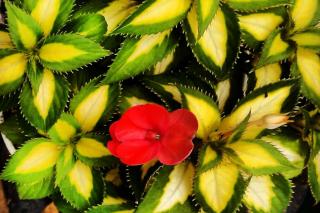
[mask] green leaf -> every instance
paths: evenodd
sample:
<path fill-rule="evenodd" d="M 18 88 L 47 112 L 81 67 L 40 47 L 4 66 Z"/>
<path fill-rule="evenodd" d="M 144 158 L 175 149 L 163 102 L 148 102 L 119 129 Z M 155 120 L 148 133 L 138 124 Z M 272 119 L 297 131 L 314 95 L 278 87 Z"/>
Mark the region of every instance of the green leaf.
<path fill-rule="evenodd" d="M 55 185 L 59 185 L 63 179 L 65 179 L 68 174 L 73 167 L 74 167 L 75 161 L 74 150 L 73 146 L 69 144 L 64 147 L 63 152 L 62 150 L 58 158 L 56 166 L 56 174 Z"/>
<path fill-rule="evenodd" d="M 83 136 L 85 137 L 80 138 L 80 140 L 76 142 L 75 148 L 78 158 L 88 165 L 97 167 L 100 166 L 110 166 L 114 165 L 117 161 L 115 157 L 112 156 L 110 152 L 107 148 L 105 142 L 93 137 Z"/>
<path fill-rule="evenodd" d="M 20 199 L 41 199 L 47 197 L 53 193 L 54 189 L 54 176 L 52 176 L 47 178 L 46 178 L 38 182 L 33 183 L 19 184 L 18 182 L 17 187 L 17 189 L 19 196 Z"/>
<path fill-rule="evenodd" d="M 1 30 L 0 31 L 0 41 L 1 41 L 0 45 L 0 49 L 11 49 L 15 47 L 13 46 L 12 41 L 8 32 Z"/>
<path fill-rule="evenodd" d="M 292 192 L 291 185 L 290 181 L 285 178 L 281 175 L 274 175 L 270 176 L 253 176 L 250 181 L 243 199 L 244 203 L 249 210 L 254 213 L 274 213 L 285 212 L 289 204 L 291 198 Z"/>
<path fill-rule="evenodd" d="M 215 15 L 219 7 L 219 0 L 196 0 L 194 4 L 196 4 L 197 10 L 197 19 L 199 24 L 198 28 L 198 32 L 199 32 L 198 38 L 200 38 L 208 27 Z"/>
<path fill-rule="evenodd" d="M 34 20 L 39 23 L 45 36 L 48 36 L 52 32 L 56 32 L 64 25 L 68 18 L 72 10 L 74 4 L 74 0 L 62 0 L 64 1 L 58 0 L 23 0 L 24 6 L 31 14 Z"/>
<path fill-rule="evenodd" d="M 221 121 L 221 125 L 219 127 L 219 131 L 223 133 L 229 132 L 234 130 L 245 117 L 251 112 L 249 122 L 256 121 L 263 118 L 265 116 L 271 114 L 278 114 L 282 112 L 286 112 L 290 110 L 293 106 L 296 100 L 298 90 L 297 81 L 295 80 L 285 80 L 272 84 L 268 85 L 254 91 L 239 102 L 238 105 L 231 114 L 226 117 Z M 252 125 L 247 128 L 242 137 L 242 138 L 251 139 L 256 137 L 263 131 L 265 127 L 257 125 Z"/>
<path fill-rule="evenodd" d="M 84 36 L 98 42 L 100 42 L 104 36 L 104 35 L 107 31 L 107 23 L 102 15 L 96 14 L 84 14 L 79 16 L 74 19 L 68 24 L 68 28 L 70 28 L 72 32 L 74 32 L 82 36 Z"/>
<path fill-rule="evenodd" d="M 24 184 L 29 184 L 33 182 L 38 182 L 53 175 L 53 170 L 59 155 L 60 151 L 59 146 L 53 143 L 48 139 L 42 138 L 37 138 L 26 142 L 12 157 L 9 161 L 0 177 L 5 180 L 12 181 Z"/>
<path fill-rule="evenodd" d="M 8 18 L 9 31 L 13 42 L 18 49 L 23 50 L 30 49 L 34 47 L 42 35 L 42 31 L 40 27 L 37 23 L 31 16 L 21 9 L 12 4 L 8 1 L 6 1 L 6 7 Z"/>
<path fill-rule="evenodd" d="M 291 4 L 291 0 L 227 0 L 227 2 L 233 9 L 241 11 L 255 11 L 261 9 L 266 9 L 271 7 L 275 7 L 283 5 L 287 5 Z"/>
<path fill-rule="evenodd" d="M 0 111 L 10 111 L 8 110 L 12 109 L 17 106 L 17 105 L 19 98 L 19 94 L 17 93 L 10 93 L 6 95 L 0 95 Z"/>
<path fill-rule="evenodd" d="M 0 84 L 0 95 L 8 94 L 9 93 L 17 89 L 23 81 L 24 79 L 24 73 L 26 72 L 27 66 L 27 59 L 25 55 L 12 50 L 0 50 L 0 64 L 1 70 L 0 68 L 1 73 Z"/>
<path fill-rule="evenodd" d="M 320 131 L 315 130 L 313 131 L 312 132 L 312 141 L 311 158 L 315 157 L 320 150 Z"/>
<path fill-rule="evenodd" d="M 63 144 L 67 144 L 71 142 L 72 137 L 76 135 L 76 133 L 80 131 L 80 126 L 75 118 L 71 115 L 66 113 L 62 113 L 60 117 L 50 129 L 49 129 L 48 133 L 50 137 L 54 142 Z"/>
<path fill-rule="evenodd" d="M 254 70 L 255 80 L 255 85 L 254 89 L 256 89 L 260 88 L 269 84 L 275 83 L 279 81 L 280 81 L 282 73 L 282 69 L 279 63 L 275 63 L 273 64 L 269 64 L 260 68 Z"/>
<path fill-rule="evenodd" d="M 163 0 L 146 0 L 138 9 L 123 22 L 113 33 L 124 33 L 138 35 L 151 34 L 158 33 L 171 28 L 178 24 L 186 15 L 192 2 L 191 0 L 169 0 L 171 1 Z"/>
<path fill-rule="evenodd" d="M 282 31 L 279 29 L 271 33 L 270 35 L 265 42 L 264 45 L 262 49 L 262 53 L 258 62 L 257 66 L 260 67 L 270 64 L 274 63 L 279 62 L 288 58 L 293 52 L 293 47 L 287 42 L 283 40 L 283 35 Z"/>
<path fill-rule="evenodd" d="M 14 114 L 9 117 L 6 117 L 4 123 L 0 124 L 0 132 L 6 136 L 13 144 L 22 144 L 26 141 L 37 136 L 38 134 L 35 128 L 34 128 L 29 124 L 27 123 L 23 117 L 18 114 Z"/>
<path fill-rule="evenodd" d="M 88 213 L 107 213 L 105 212 L 112 213 L 116 213 L 120 212 L 127 213 L 134 213 L 134 209 L 131 207 L 127 205 L 120 204 L 115 205 L 103 205 L 97 206 L 92 208 L 85 212 Z"/>
<path fill-rule="evenodd" d="M 192 195 L 192 190 L 194 171 L 193 164 L 186 162 L 180 164 L 173 167 L 167 166 L 163 167 L 159 172 L 155 181 L 147 193 L 145 197 L 138 207 L 136 213 L 152 212 L 156 213 L 165 212 L 182 212 L 189 213 L 194 212 L 189 201 L 188 197 Z"/>
<path fill-rule="evenodd" d="M 69 202 L 64 199 L 59 191 L 57 190 L 50 198 L 53 200 L 54 204 L 61 213 L 79 213 L 79 210 L 78 210 L 72 206 Z"/>
<path fill-rule="evenodd" d="M 83 163 L 79 160 L 77 160 L 65 178 L 61 180 L 58 184 L 63 197 L 75 207 L 80 210 L 83 210 L 102 201 L 104 188 L 103 185 L 103 181 L 101 176 L 99 172 L 92 169 L 88 166 Z"/>
<path fill-rule="evenodd" d="M 119 93 L 120 89 L 118 84 L 108 85 L 102 84 L 98 84 L 99 79 L 95 79 L 90 82 L 81 89 L 79 93 L 75 95 L 71 101 L 70 105 L 70 109 L 73 115 L 76 119 L 80 125 L 82 132 L 88 132 L 94 129 L 94 128 L 100 120 L 105 121 L 110 118 L 111 113 L 117 104 L 117 101 L 119 97 Z"/>
<path fill-rule="evenodd" d="M 254 48 L 263 41 L 267 39 L 272 32 L 283 22 L 287 19 L 287 11 L 285 7 L 280 7 L 276 8 L 271 8 L 271 9 L 254 12 L 246 13 L 242 13 L 238 15 L 240 28 L 242 33 L 242 37 L 245 41 L 249 47 Z"/>
<path fill-rule="evenodd" d="M 199 159 L 197 169 L 197 176 L 201 175 L 203 173 L 208 171 L 212 169 L 220 163 L 222 159 L 222 153 L 218 150 L 214 149 L 213 147 L 208 144 L 205 144 L 201 149 L 199 155 Z"/>
<path fill-rule="evenodd" d="M 298 48 L 296 56 L 296 63 L 293 64 L 291 68 L 291 72 L 296 76 L 301 76 L 301 90 L 305 97 L 306 97 L 312 100 L 316 105 L 320 106 L 320 58 L 315 51 L 303 48 Z"/>
<path fill-rule="evenodd" d="M 231 144 L 228 144 L 227 147 L 231 158 L 233 162 L 248 172 L 253 175 L 267 175 L 287 171 L 295 168 L 288 160 L 279 150 L 269 143 L 261 140 L 241 140 Z"/>
<path fill-rule="evenodd" d="M 213 19 L 201 37 L 199 35 L 198 31 L 199 27 L 196 10 L 196 6 L 194 5 L 188 14 L 183 26 L 188 41 L 199 63 L 212 72 L 219 78 L 225 77 L 231 69 L 238 53 L 240 38 L 239 26 L 237 18 L 233 11 L 225 5 L 222 5 L 217 11 Z"/>
<path fill-rule="evenodd" d="M 39 51 L 39 57 L 42 64 L 47 68 L 51 69 L 55 71 L 63 72 L 77 69 L 83 66 L 93 62 L 109 54 L 108 50 L 105 50 L 98 44 L 91 40 L 75 34 L 65 34 L 61 35 L 55 35 L 47 38 L 42 46 Z"/>
<path fill-rule="evenodd" d="M 316 28 L 315 28 L 303 32 L 294 34 L 290 39 L 296 42 L 296 44 L 300 47 L 311 49 L 312 49 L 318 52 L 319 54 L 320 50 L 320 29 Z"/>
<path fill-rule="evenodd" d="M 206 141 L 207 141 L 211 133 L 218 128 L 221 120 L 220 112 L 217 106 L 213 100 L 213 98 L 206 95 L 199 91 L 193 89 L 189 89 L 181 87 L 182 99 L 182 103 L 183 107 L 189 109 L 196 117 L 198 121 L 198 128 L 196 136 Z"/>
<path fill-rule="evenodd" d="M 293 32 L 298 31 L 304 30 L 308 27 L 315 25 L 320 21 L 320 2 L 317 0 L 294 0 L 294 4 L 291 8 L 291 17 L 294 23 L 294 27 L 292 30 Z"/>
<path fill-rule="evenodd" d="M 304 167 L 307 150 L 305 146 L 304 147 L 302 143 L 297 137 L 293 136 L 295 134 L 291 134 L 279 133 L 281 134 L 273 135 L 268 135 L 261 138 L 263 140 L 271 144 L 279 150 L 296 168 L 282 172 L 282 173 L 287 179 L 292 178 L 300 174 L 302 171 Z"/>
<path fill-rule="evenodd" d="M 20 104 L 23 115 L 27 118 L 29 122 L 37 128 L 44 131 L 48 131 L 49 129 L 56 121 L 65 107 L 68 97 L 69 87 L 68 89 L 68 84 L 65 79 L 59 76 L 55 76 L 52 71 L 35 66 L 29 66 L 31 72 L 35 73 L 31 80 L 32 85 L 25 83 L 20 96 Z"/>
<path fill-rule="evenodd" d="M 310 158 L 308 165 L 308 179 L 313 196 L 318 204 L 319 200 L 320 202 L 320 151 L 312 158 Z"/>
<path fill-rule="evenodd" d="M 174 39 L 172 34 L 168 31 L 166 31 L 153 35 L 146 35 L 139 38 L 127 38 L 123 44 L 114 61 L 111 65 L 109 69 L 103 82 L 110 83 L 116 82 L 122 80 L 132 77 L 146 70 L 158 62 L 165 57 L 167 53 L 174 49 L 175 45 Z"/>
<path fill-rule="evenodd" d="M 234 212 L 238 207 L 240 205 L 241 199 L 245 191 L 246 184 L 238 169 L 238 167 L 232 163 L 229 162 L 225 159 L 213 168 L 197 176 L 195 180 L 195 185 L 194 187 L 196 198 L 199 203 L 205 212 L 212 213 L 222 213 Z"/>

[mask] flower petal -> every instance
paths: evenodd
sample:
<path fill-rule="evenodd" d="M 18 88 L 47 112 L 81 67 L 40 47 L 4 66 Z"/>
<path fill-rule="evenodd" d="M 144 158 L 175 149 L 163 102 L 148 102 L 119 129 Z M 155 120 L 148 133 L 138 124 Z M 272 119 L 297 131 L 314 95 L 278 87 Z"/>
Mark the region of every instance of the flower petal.
<path fill-rule="evenodd" d="M 166 141 L 165 143 L 161 143 L 159 149 L 157 156 L 160 162 L 166 165 L 174 165 L 179 163 L 186 159 L 191 153 L 193 149 L 194 145 L 193 146 L 192 140 L 181 139 L 180 135 L 179 138 L 175 139 L 174 136 L 171 141 Z"/>
<path fill-rule="evenodd" d="M 156 143 L 145 140 L 131 140 L 120 144 L 117 148 L 116 153 L 117 151 L 117 155 L 124 164 L 131 165 L 140 165 L 145 163 L 155 158 L 158 151 L 159 143 Z"/>
<path fill-rule="evenodd" d="M 109 129 L 109 131 L 110 135 L 113 140 L 116 140 L 115 131 L 117 125 L 119 121 L 117 121 L 112 124 L 111 125 Z"/>
<path fill-rule="evenodd" d="M 189 136 L 193 137 L 195 134 L 198 128 L 198 122 L 194 114 L 188 110 L 184 109 L 180 109 L 170 113 L 169 118 L 169 129 L 176 129 L 183 132 L 180 132 L 187 137 Z"/>
<path fill-rule="evenodd" d="M 118 157 L 117 152 L 117 147 L 121 144 L 117 141 L 111 140 L 112 141 L 108 141 L 107 146 L 107 147 L 112 154 L 117 157 Z"/>
<path fill-rule="evenodd" d="M 145 138 L 147 131 L 148 130 L 139 127 L 132 123 L 127 117 L 123 117 L 118 121 L 113 124 L 112 123 L 113 128 L 110 127 L 110 131 L 113 130 L 113 137 L 114 137 L 119 141 L 124 142 L 128 140 L 141 140 Z"/>
<path fill-rule="evenodd" d="M 128 118 L 132 123 L 141 128 L 148 130 L 153 130 L 160 131 L 160 133 L 163 133 L 166 129 L 168 124 L 169 118 L 169 112 L 163 107 L 159 105 L 155 104 L 145 104 L 143 105 L 138 105 L 133 107 L 129 109 L 124 113 L 123 118 Z"/>
<path fill-rule="evenodd" d="M 191 139 L 193 139 L 198 127 L 198 123 L 196 117 L 189 111 L 184 109 L 180 109 L 175 111 L 170 114 L 169 121 L 169 128 L 161 140 L 160 148 L 158 154 L 159 159 L 163 164 L 172 165 L 179 163 L 184 160 L 190 155 L 192 151 L 194 146 Z"/>

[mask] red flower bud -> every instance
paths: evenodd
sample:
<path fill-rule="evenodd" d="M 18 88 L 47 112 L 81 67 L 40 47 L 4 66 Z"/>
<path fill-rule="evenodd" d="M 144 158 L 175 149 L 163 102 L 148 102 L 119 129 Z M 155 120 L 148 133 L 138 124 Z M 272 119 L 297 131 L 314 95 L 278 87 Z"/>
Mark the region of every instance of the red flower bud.
<path fill-rule="evenodd" d="M 120 159 L 124 163 L 128 165 L 140 165 L 157 158 L 161 163 L 168 165 L 175 165 L 186 159 L 192 151 L 194 146 L 192 142 L 198 127 L 198 123 L 195 116 L 189 111 L 185 109 L 180 109 L 170 113 L 162 106 L 155 104 L 146 104 L 132 107 L 125 112 L 120 119 L 110 126 L 110 133 L 112 140 L 108 142 L 107 146 L 112 154 Z"/>

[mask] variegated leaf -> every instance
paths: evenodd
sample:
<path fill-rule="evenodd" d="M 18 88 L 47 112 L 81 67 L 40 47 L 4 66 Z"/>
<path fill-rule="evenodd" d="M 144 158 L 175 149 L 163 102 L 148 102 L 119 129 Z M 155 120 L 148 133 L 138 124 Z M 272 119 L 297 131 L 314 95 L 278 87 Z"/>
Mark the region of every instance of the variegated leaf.
<path fill-rule="evenodd" d="M 122 33 L 138 35 L 151 34 L 158 33 L 169 29 L 173 27 L 177 24 L 184 18 L 187 13 L 192 2 L 191 0 L 169 0 L 171 1 L 163 0 L 147 0 L 123 22 L 113 33 Z"/>
<path fill-rule="evenodd" d="M 137 6 L 137 2 L 136 2 L 132 0 L 123 0 L 119 1 L 117 0 L 113 0 L 109 2 L 107 6 L 103 7 L 101 10 L 97 11 L 97 13 L 103 15 L 108 25 L 108 27 L 106 35 L 108 35 L 111 33 L 135 10 Z M 95 4 L 93 7 L 97 5 Z"/>
<path fill-rule="evenodd" d="M 54 124 L 59 117 L 65 106 L 67 101 L 69 89 L 66 80 L 59 76 L 55 76 L 52 71 L 45 68 L 44 69 L 39 66 L 30 65 L 28 72 L 33 72 L 35 75 L 30 78 L 32 84 L 25 83 L 20 96 L 20 102 L 21 110 L 24 115 L 30 123 L 39 129 L 44 131 L 48 131 L 50 127 Z"/>
<path fill-rule="evenodd" d="M 291 0 L 227 0 L 227 2 L 233 9 L 241 11 L 255 11 L 261 9 L 266 9 L 271 7 L 275 7 L 283 5 L 289 5 L 291 2 Z"/>
<path fill-rule="evenodd" d="M 243 99 L 234 110 L 233 112 L 222 120 L 218 130 L 222 133 L 232 132 L 247 115 L 251 112 L 249 122 L 253 122 L 258 120 L 262 118 L 266 115 L 279 113 L 288 111 L 294 104 L 297 96 L 298 88 L 296 80 L 285 80 L 287 81 L 282 81 L 272 84 L 263 87 L 254 91 Z M 265 127 L 257 125 L 252 125 L 247 128 L 242 137 L 242 138 L 251 139 L 256 137 L 263 131 Z"/>
<path fill-rule="evenodd" d="M 301 90 L 304 95 L 308 98 L 312 100 L 313 102 L 319 106 L 320 106 L 320 58 L 315 51 L 303 48 L 298 48 L 296 56 L 296 61 L 291 68 L 292 73 L 297 76 L 301 76 Z"/>
<path fill-rule="evenodd" d="M 293 52 L 293 47 L 287 42 L 283 40 L 283 34 L 281 30 L 274 30 L 276 31 L 272 32 L 265 42 L 262 51 L 259 61 L 257 65 L 259 67 L 274 63 L 279 62 L 288 58 Z"/>
<path fill-rule="evenodd" d="M 248 172 L 253 175 L 267 175 L 287 171 L 295 168 L 288 160 L 279 150 L 269 143 L 261 140 L 241 140 L 234 143 L 226 145 L 228 149 L 231 158 L 233 162 Z"/>
<path fill-rule="evenodd" d="M 291 16 L 294 23 L 294 27 L 291 31 L 300 31 L 305 29 L 310 26 L 316 25 L 320 20 L 320 1 L 318 0 L 294 0 L 294 3 L 291 9 Z"/>
<path fill-rule="evenodd" d="M 212 72 L 218 77 L 221 78 L 227 74 L 230 70 L 234 62 L 238 52 L 240 38 L 240 34 L 239 30 L 238 21 L 233 11 L 225 5 L 222 5 L 217 11 L 214 17 L 209 25 L 201 37 L 199 35 L 198 28 L 199 30 L 199 25 L 197 17 L 196 7 L 194 4 L 187 16 L 187 18 L 184 24 L 184 30 L 188 41 L 192 49 L 194 54 L 200 63 L 206 68 Z"/>
<path fill-rule="evenodd" d="M 49 135 L 52 140 L 57 143 L 66 144 L 70 143 L 73 136 L 75 136 L 78 131 L 79 131 L 80 127 L 80 126 L 75 118 L 71 115 L 66 113 L 62 113 L 60 117 L 50 129 L 48 132 Z"/>
<path fill-rule="evenodd" d="M 69 145 L 66 145 L 59 155 L 58 158 L 56 166 L 56 170 L 55 185 L 59 185 L 62 180 L 64 180 L 72 168 L 74 167 L 76 159 L 74 155 L 74 149 L 72 145 L 71 144 L 67 144 Z"/>
<path fill-rule="evenodd" d="M 245 41 L 250 47 L 254 48 L 261 42 L 267 39 L 272 32 L 286 19 L 287 13 L 285 7 L 281 7 L 277 8 L 273 8 L 266 10 L 254 12 L 239 14 L 238 19 L 239 17 L 239 22 L 240 28 L 242 32 L 242 37 Z"/>
<path fill-rule="evenodd" d="M 169 70 L 171 67 L 172 63 L 174 63 L 175 57 L 175 53 L 176 47 L 169 52 L 167 52 L 163 59 L 155 64 L 151 70 L 150 71 L 151 74 L 156 75 L 162 74 Z"/>
<path fill-rule="evenodd" d="M 100 166 L 110 166 L 114 165 L 117 161 L 111 154 L 107 148 L 104 141 L 99 140 L 93 137 L 84 136 L 79 139 L 80 140 L 76 142 L 75 148 L 78 158 L 87 164 L 93 166 L 97 167 Z"/>
<path fill-rule="evenodd" d="M 303 32 L 294 34 L 290 39 L 296 42 L 296 44 L 300 47 L 311 49 L 313 49 L 319 53 L 320 51 L 320 29 L 316 28 L 315 28 Z"/>
<path fill-rule="evenodd" d="M 0 71 L 1 75 L 0 82 L 0 95 L 8 94 L 16 89 L 17 89 L 24 79 L 24 73 L 26 72 L 27 66 L 27 58 L 23 53 L 19 53 L 15 51 L 9 50 L 0 50 Z"/>
<path fill-rule="evenodd" d="M 302 171 L 305 165 L 305 160 L 307 152 L 306 146 L 303 146 L 303 142 L 302 144 L 299 138 L 295 137 L 294 134 L 289 134 L 281 133 L 283 134 L 272 135 L 268 135 L 261 138 L 263 140 L 271 144 L 277 148 L 291 163 L 296 168 L 282 172 L 282 176 L 283 174 L 287 179 L 292 178 L 300 174 Z"/>
<path fill-rule="evenodd" d="M 110 118 L 110 116 L 114 108 L 117 104 L 117 100 L 119 95 L 119 85 L 115 84 L 111 85 L 102 84 L 98 84 L 98 80 L 95 79 L 82 88 L 79 93 L 75 95 L 71 101 L 70 105 L 70 109 L 76 119 L 80 125 L 82 132 L 88 132 L 94 129 L 94 128 L 101 119 L 105 121 Z"/>
<path fill-rule="evenodd" d="M 107 31 L 108 26 L 103 16 L 98 14 L 84 14 L 78 16 L 74 19 L 68 24 L 68 28 L 70 28 L 72 32 L 76 33 L 82 36 L 84 36 L 98 42 L 100 42 L 104 35 Z"/>
<path fill-rule="evenodd" d="M 310 158 L 308 165 L 308 179 L 313 196 L 318 204 L 319 200 L 320 202 L 320 151 L 318 151 L 318 152 L 314 157 Z"/>
<path fill-rule="evenodd" d="M 31 183 L 25 183 L 21 184 L 17 183 L 17 188 L 18 194 L 20 199 L 41 199 L 47 197 L 53 193 L 54 189 L 54 177 L 53 175 L 49 177 L 37 182 Z"/>
<path fill-rule="evenodd" d="M 128 108 L 138 105 L 149 103 L 159 103 L 160 105 L 159 99 L 151 92 L 143 86 L 136 84 L 134 85 L 123 85 L 123 89 L 121 95 L 122 97 L 119 104 L 119 109 L 122 115 Z"/>
<path fill-rule="evenodd" d="M 196 136 L 206 141 L 207 141 L 210 134 L 211 133 L 218 128 L 221 120 L 221 118 L 219 110 L 212 98 L 196 90 L 184 88 L 181 88 L 182 98 L 182 105 L 186 108 L 193 112 L 196 117 L 198 121 L 198 130 Z"/>
<path fill-rule="evenodd" d="M 38 182 L 53 175 L 53 170 L 58 158 L 60 151 L 60 147 L 56 144 L 47 139 L 43 138 L 37 138 L 26 142 L 12 157 L 9 161 L 1 175 L 1 178 L 5 180 L 17 182 L 23 184 L 29 184 L 33 182 Z"/>
<path fill-rule="evenodd" d="M 225 79 L 227 80 L 220 81 L 217 85 L 215 89 L 215 94 L 216 92 L 218 105 L 220 111 L 224 111 L 223 110 L 225 106 L 227 101 L 231 94 L 231 83 L 230 79 Z"/>
<path fill-rule="evenodd" d="M 27 10 L 31 13 L 31 15 L 35 21 L 39 23 L 45 36 L 48 36 L 51 32 L 55 32 L 59 30 L 65 23 L 68 18 L 70 14 L 74 4 L 74 0 L 36 0 L 23 0 L 24 5 Z"/>
<path fill-rule="evenodd" d="M 6 7 L 8 18 L 9 31 L 13 42 L 18 49 L 23 50 L 30 49 L 34 47 L 42 35 L 42 31 L 40 27 L 37 23 L 31 16 L 21 9 L 12 4 L 8 1 L 6 1 Z"/>
<path fill-rule="evenodd" d="M 77 160 L 65 178 L 64 178 L 57 184 L 64 198 L 69 202 L 75 207 L 80 210 L 86 209 L 90 206 L 94 205 L 101 202 L 103 198 L 103 181 L 100 173 L 91 168 L 79 160 Z"/>
<path fill-rule="evenodd" d="M 149 190 L 144 199 L 138 207 L 136 213 L 152 212 L 156 213 L 165 212 L 180 212 L 189 213 L 194 212 L 188 198 L 192 193 L 192 189 L 194 172 L 194 168 L 192 164 L 188 162 L 185 162 L 180 164 L 173 167 L 167 166 L 162 168 L 159 172 L 155 181 Z"/>
<path fill-rule="evenodd" d="M 281 81 L 280 80 L 282 73 L 282 69 L 279 63 L 273 63 L 254 70 L 255 80 L 255 85 L 254 89 L 256 89 L 260 88 L 269 84 L 275 83 L 279 81 Z"/>
<path fill-rule="evenodd" d="M 195 180 L 195 184 L 194 188 L 197 201 L 198 201 L 205 212 L 210 213 L 223 213 L 234 212 L 240 204 L 241 200 L 246 188 L 246 184 L 237 166 L 225 159 L 213 168 L 197 176 Z"/>
<path fill-rule="evenodd" d="M 212 169 L 220 163 L 222 159 L 222 155 L 221 151 L 215 149 L 209 144 L 207 144 L 203 146 L 200 151 L 199 156 L 197 171 L 197 176 L 201 175 L 203 173 L 208 171 Z"/>
<path fill-rule="evenodd" d="M 198 31 L 199 33 L 198 38 L 200 38 L 208 27 L 215 15 L 219 7 L 219 0 L 196 0 L 194 4 L 196 4 L 197 10 L 198 27 Z"/>
<path fill-rule="evenodd" d="M 175 46 L 174 40 L 170 31 L 165 31 L 160 33 L 152 35 L 146 35 L 139 38 L 127 38 L 110 67 L 103 82 L 107 83 L 111 83 L 126 79 L 134 76 L 146 70 L 164 58 L 167 53 L 172 51 Z"/>
<path fill-rule="evenodd" d="M 12 49 L 13 47 L 13 46 L 9 33 L 5 31 L 0 30 L 0 49 Z"/>
<path fill-rule="evenodd" d="M 254 213 L 275 213 L 282 212 L 286 211 L 290 201 L 292 193 L 291 185 L 290 181 L 286 179 L 281 175 L 274 175 L 270 176 L 253 176 L 250 181 L 243 199 L 244 203 L 249 210 Z"/>
<path fill-rule="evenodd" d="M 145 83 L 146 87 L 161 98 L 162 102 L 166 104 L 169 109 L 174 109 L 180 107 L 182 102 L 182 96 L 177 85 L 176 85 L 170 80 L 168 75 L 162 74 L 163 75 L 158 75 L 153 77 L 145 78 L 144 85 Z"/>
<path fill-rule="evenodd" d="M 82 36 L 74 34 L 64 34 L 62 35 L 55 35 L 47 38 L 42 46 L 39 51 L 39 57 L 42 64 L 47 68 L 57 71 L 61 72 L 73 70 L 77 69 L 83 66 L 93 62 L 109 54 L 108 50 L 105 50 L 98 44 L 91 40 Z"/>

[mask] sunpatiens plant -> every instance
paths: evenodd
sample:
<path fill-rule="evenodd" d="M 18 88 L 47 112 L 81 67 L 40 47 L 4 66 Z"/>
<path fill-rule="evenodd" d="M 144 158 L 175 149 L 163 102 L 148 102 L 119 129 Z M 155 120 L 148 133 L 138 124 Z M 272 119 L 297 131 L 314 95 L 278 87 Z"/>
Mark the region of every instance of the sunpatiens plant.
<path fill-rule="evenodd" d="M 37 199 L 49 197 L 61 212 L 155 212 L 233 212 L 240 210 L 254 212 L 285 212 L 293 198 L 296 179 L 307 178 L 315 202 L 320 202 L 320 55 L 320 0 L 314 0 L 132 0 L 20 0 L 7 1 L 2 6 L 5 18 L 0 33 L 0 109 L 4 114 L 4 123 L 0 125 L 0 130 L 18 149 L 7 162 L 0 179 L 15 183 L 20 199 Z"/>

